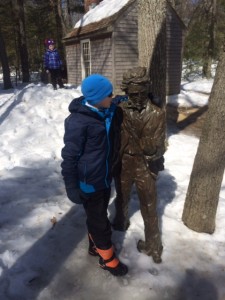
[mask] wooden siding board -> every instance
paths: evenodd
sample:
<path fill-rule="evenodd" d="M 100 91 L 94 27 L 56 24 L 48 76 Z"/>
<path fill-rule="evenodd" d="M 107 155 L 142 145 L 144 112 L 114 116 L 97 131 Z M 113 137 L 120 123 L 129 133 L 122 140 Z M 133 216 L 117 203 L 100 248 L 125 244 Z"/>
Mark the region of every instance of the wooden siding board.
<path fill-rule="evenodd" d="M 122 81 L 123 73 L 128 69 L 138 65 L 138 38 L 137 15 L 137 2 L 134 2 L 118 20 L 114 29 L 115 35 L 115 65 L 116 79 L 115 92 L 121 94 L 122 92 L 120 86 Z"/>
<path fill-rule="evenodd" d="M 180 92 L 181 75 L 182 61 L 183 34 L 183 31 L 181 26 L 180 21 L 177 16 L 172 9 L 168 9 L 167 14 L 167 78 L 166 83 L 167 95 L 176 94 Z"/>
<path fill-rule="evenodd" d="M 80 46 L 79 44 L 75 44 L 75 45 L 66 46 L 66 55 L 68 78 L 68 82 L 72 84 L 79 85 L 81 81 L 81 73 L 80 54 Z"/>
<path fill-rule="evenodd" d="M 109 78 L 110 80 L 114 79 L 112 77 L 112 42 L 111 37 L 110 37 L 99 40 L 91 40 L 91 57 L 92 73 L 100 73 L 105 76 Z"/>

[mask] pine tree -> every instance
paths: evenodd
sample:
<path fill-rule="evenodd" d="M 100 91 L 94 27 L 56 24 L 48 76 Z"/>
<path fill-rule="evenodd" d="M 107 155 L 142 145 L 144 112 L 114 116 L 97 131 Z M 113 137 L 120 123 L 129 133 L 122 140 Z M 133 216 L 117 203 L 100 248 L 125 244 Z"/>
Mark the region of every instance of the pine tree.
<path fill-rule="evenodd" d="M 201 62 L 202 66 L 205 62 L 205 76 L 206 75 L 206 70 L 210 70 L 211 62 L 208 60 L 218 60 L 225 35 L 225 0 L 199 0 L 191 18 L 188 24 L 188 28 L 185 40 L 184 58 L 188 60 L 192 60 Z M 215 10 L 215 4 L 217 8 Z"/>

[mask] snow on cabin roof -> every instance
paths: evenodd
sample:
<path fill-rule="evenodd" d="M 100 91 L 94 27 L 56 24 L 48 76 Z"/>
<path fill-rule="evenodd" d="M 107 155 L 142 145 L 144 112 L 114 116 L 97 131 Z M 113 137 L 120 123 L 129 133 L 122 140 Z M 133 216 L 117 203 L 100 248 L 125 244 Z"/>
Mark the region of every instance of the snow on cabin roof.
<path fill-rule="evenodd" d="M 77 22 L 73 30 L 66 35 L 63 39 L 65 41 L 72 39 L 78 39 L 82 36 L 88 35 L 91 33 L 97 32 L 99 33 L 108 32 L 112 29 L 111 25 L 116 21 L 119 15 L 123 13 L 130 4 L 137 0 L 104 0 L 93 9 L 91 9 L 88 13 L 83 16 L 79 22 Z M 75 27 L 78 26 L 80 27 Z"/>
<path fill-rule="evenodd" d="M 137 0 L 103 0 L 103 1 L 84 15 L 75 25 L 74 29 L 66 35 L 63 39 L 64 41 L 79 40 L 81 36 L 83 37 L 91 34 L 98 33 L 104 33 L 112 31 L 112 25 L 117 19 L 119 15 L 123 13 L 130 4 Z M 186 27 L 170 4 L 171 3 L 167 2 L 170 8 L 173 10 L 181 24 L 183 29 L 187 28 Z"/>
<path fill-rule="evenodd" d="M 100 21 L 105 18 L 107 18 L 115 14 L 127 4 L 130 0 L 104 0 L 94 8 L 89 11 L 76 23 L 74 28 L 78 28 L 82 26 L 86 26 L 86 25 Z"/>

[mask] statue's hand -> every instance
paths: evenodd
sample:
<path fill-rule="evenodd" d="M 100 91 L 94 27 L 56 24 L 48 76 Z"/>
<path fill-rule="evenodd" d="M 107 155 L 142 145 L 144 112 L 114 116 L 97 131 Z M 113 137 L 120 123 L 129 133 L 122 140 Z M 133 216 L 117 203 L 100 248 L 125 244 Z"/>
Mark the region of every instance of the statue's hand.
<path fill-rule="evenodd" d="M 149 161 L 149 168 L 151 172 L 157 175 L 159 171 L 163 171 L 164 169 L 164 158 L 162 155 L 161 157 L 151 161 Z"/>

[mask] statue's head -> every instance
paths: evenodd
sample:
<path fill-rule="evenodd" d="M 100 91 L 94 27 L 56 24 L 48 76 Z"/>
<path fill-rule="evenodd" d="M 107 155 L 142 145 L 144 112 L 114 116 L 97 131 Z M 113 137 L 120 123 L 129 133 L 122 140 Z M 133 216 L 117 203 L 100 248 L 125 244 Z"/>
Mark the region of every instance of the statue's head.
<path fill-rule="evenodd" d="M 150 85 L 150 78 L 145 67 L 137 67 L 130 69 L 123 74 L 123 79 L 122 83 L 121 88 L 129 97 L 129 101 L 131 101 L 134 106 L 139 110 L 141 110 L 146 104 L 148 100 L 149 89 Z"/>

